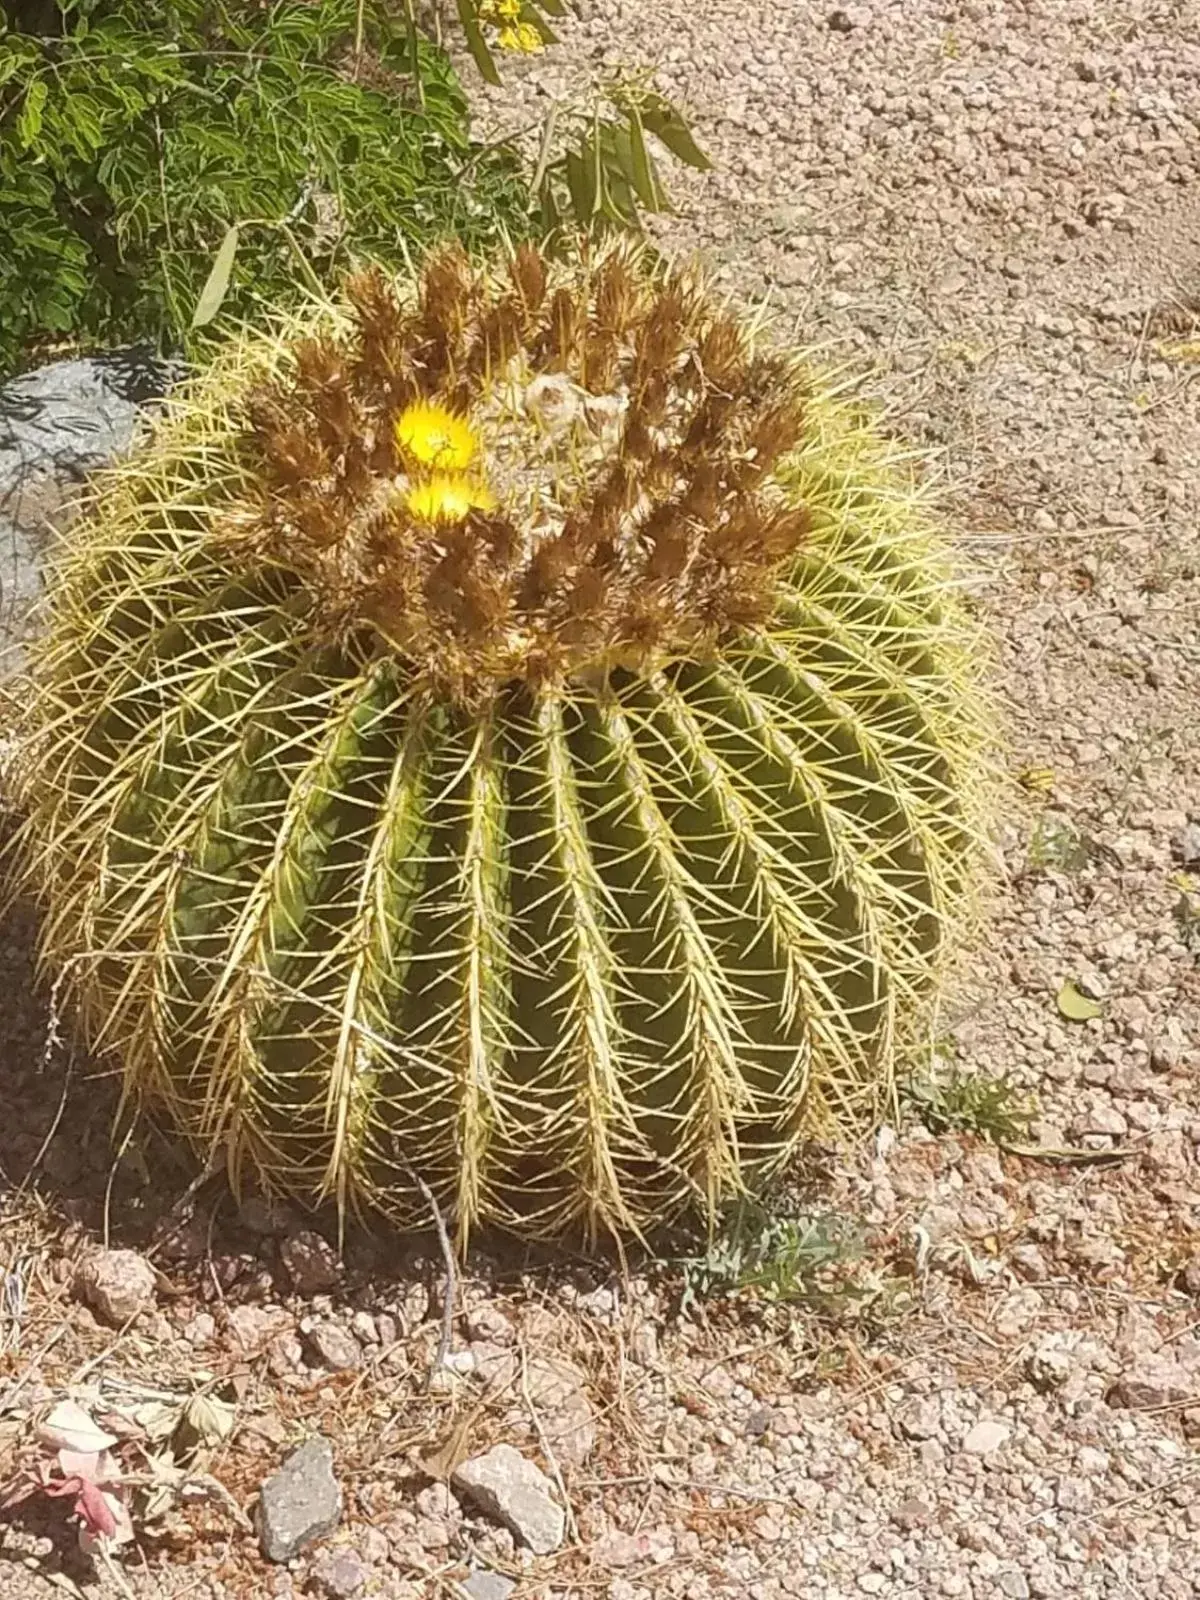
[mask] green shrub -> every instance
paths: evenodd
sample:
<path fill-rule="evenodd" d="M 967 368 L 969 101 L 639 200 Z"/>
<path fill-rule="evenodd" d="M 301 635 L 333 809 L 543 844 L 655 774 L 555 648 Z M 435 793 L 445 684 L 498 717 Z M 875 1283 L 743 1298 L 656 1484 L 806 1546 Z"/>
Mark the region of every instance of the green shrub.
<path fill-rule="evenodd" d="M 297 286 L 331 281 L 358 256 L 402 265 L 436 239 L 452 233 L 472 246 L 492 244 L 504 229 L 520 237 L 528 225 L 528 189 L 511 152 L 471 146 L 466 101 L 445 53 L 411 29 L 401 7 L 372 0 L 280 0 L 267 6 L 204 0 L 84 0 L 58 8 L 27 3 L 9 9 L 9 31 L 0 33 L 0 373 L 17 365 L 39 344 L 59 339 L 86 344 L 151 341 L 163 348 L 186 345 L 203 286 L 230 227 L 238 225 L 237 247 L 221 315 L 232 320 L 296 298 Z"/>
<path fill-rule="evenodd" d="M 979 810 L 978 644 L 905 468 L 850 404 L 681 274 L 622 244 L 552 263 L 528 245 L 495 274 L 439 252 L 414 288 L 367 273 L 342 301 L 231 347 L 174 405 L 152 443 L 104 480 L 54 579 L 25 752 L 29 873 L 46 906 L 44 960 L 68 980 L 93 1045 L 117 1052 L 131 1100 L 161 1106 L 197 1149 L 300 1199 L 381 1208 L 406 1226 L 423 1219 L 422 1182 L 455 1214 L 460 1238 L 488 1219 L 530 1232 L 644 1232 L 686 1206 L 714 1217 L 809 1138 L 851 1133 L 892 1103 L 895 1059 L 922 1026 L 971 884 Z"/>

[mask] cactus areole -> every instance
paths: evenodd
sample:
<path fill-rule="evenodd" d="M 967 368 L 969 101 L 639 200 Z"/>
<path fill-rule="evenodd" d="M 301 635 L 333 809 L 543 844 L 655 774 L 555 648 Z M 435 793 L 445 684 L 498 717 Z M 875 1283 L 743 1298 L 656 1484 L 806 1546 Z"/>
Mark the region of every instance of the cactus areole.
<path fill-rule="evenodd" d="M 92 1047 L 116 1052 L 130 1098 L 156 1106 L 200 1151 L 292 1197 L 385 1211 L 404 1227 L 423 1220 L 422 1182 L 455 1217 L 460 1241 L 486 1220 L 528 1233 L 639 1234 L 686 1206 L 709 1213 L 780 1165 L 801 1141 L 865 1127 L 888 1094 L 897 1049 L 920 1028 L 971 877 L 980 733 L 972 634 L 902 462 L 847 403 L 684 272 L 652 266 L 626 245 L 551 264 L 529 247 L 495 270 L 444 251 L 411 289 L 361 275 L 342 302 L 232 348 L 176 402 L 138 453 L 99 484 L 53 578 L 24 762 L 29 872 L 46 907 L 43 958 L 68 981 Z"/>

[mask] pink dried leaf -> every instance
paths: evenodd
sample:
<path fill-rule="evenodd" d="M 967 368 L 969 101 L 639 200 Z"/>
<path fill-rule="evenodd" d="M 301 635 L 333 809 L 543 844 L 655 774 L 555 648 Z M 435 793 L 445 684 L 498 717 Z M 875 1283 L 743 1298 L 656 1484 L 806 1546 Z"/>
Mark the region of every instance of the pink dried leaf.
<path fill-rule="evenodd" d="M 116 1534 L 118 1527 L 118 1519 L 114 1508 L 121 1505 L 115 1496 L 103 1490 L 95 1483 L 81 1482 L 79 1486 L 74 1508 L 87 1531 L 94 1536 L 110 1538 Z"/>

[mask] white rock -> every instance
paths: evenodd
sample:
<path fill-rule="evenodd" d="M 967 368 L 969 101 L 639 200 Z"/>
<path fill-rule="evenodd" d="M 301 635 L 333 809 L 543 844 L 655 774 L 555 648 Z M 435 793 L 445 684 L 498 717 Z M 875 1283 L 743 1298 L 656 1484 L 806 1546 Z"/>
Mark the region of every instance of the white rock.
<path fill-rule="evenodd" d="M 565 1513 L 553 1497 L 553 1485 L 541 1470 L 510 1445 L 498 1444 L 484 1454 L 465 1461 L 455 1470 L 452 1481 L 456 1490 L 470 1499 L 487 1515 L 499 1521 L 537 1555 L 549 1554 L 561 1546 L 565 1532 Z"/>
<path fill-rule="evenodd" d="M 976 1423 L 968 1432 L 962 1442 L 962 1450 L 969 1454 L 982 1456 L 991 1454 L 1003 1446 L 1011 1434 L 1011 1426 L 998 1420 L 985 1418 Z"/>

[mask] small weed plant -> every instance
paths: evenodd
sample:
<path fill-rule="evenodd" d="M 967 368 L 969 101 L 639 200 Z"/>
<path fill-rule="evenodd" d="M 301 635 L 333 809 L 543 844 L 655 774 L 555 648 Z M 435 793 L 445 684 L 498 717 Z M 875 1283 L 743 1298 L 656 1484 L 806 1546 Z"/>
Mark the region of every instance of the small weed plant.
<path fill-rule="evenodd" d="M 860 1223 L 835 1212 L 816 1212 L 793 1215 L 778 1214 L 760 1202 L 744 1201 L 730 1210 L 712 1236 L 704 1252 L 683 1259 L 680 1310 L 684 1315 L 699 1303 L 737 1296 L 780 1304 L 803 1304 L 815 1309 L 828 1309 L 864 1294 L 846 1275 L 846 1269 L 865 1259 L 867 1240 Z"/>
<path fill-rule="evenodd" d="M 970 1073 L 953 1066 L 947 1073 L 913 1079 L 904 1088 L 904 1099 L 931 1133 L 969 1132 L 998 1145 L 1020 1144 L 1029 1140 L 1036 1109 L 1005 1077 Z"/>

